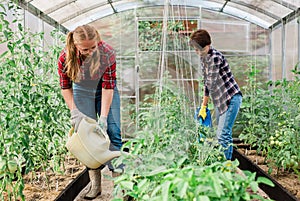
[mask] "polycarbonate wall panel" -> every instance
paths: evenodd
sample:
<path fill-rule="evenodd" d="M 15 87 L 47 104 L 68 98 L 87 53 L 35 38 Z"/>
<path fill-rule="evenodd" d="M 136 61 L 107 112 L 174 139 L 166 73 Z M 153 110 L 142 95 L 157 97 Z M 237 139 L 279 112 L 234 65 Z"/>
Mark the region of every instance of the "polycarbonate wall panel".
<path fill-rule="evenodd" d="M 198 18 L 200 14 L 201 10 L 200 9 L 202 8 L 192 7 L 182 7 L 178 6 L 174 5 L 176 6 L 170 6 L 168 11 L 170 18 L 171 19 L 176 16 L 181 16 L 182 18 L 189 17 L 193 17 Z M 159 18 L 164 16 L 164 6 L 149 6 L 147 7 L 138 9 L 137 12 L 137 16 L 141 18 L 141 17 L 154 18 L 158 17 Z"/>
<path fill-rule="evenodd" d="M 137 87 L 136 84 L 137 74 L 135 64 L 135 59 L 133 58 L 124 58 L 120 57 L 122 58 L 118 58 L 117 63 L 117 78 L 118 88 L 122 96 L 127 97 L 135 96 L 136 88 Z"/>
<path fill-rule="evenodd" d="M 195 57 L 199 58 L 200 57 L 193 52 L 182 54 L 177 55 L 173 52 L 169 52 L 165 54 L 165 64 L 163 67 L 160 65 L 161 53 L 159 52 L 141 52 L 139 55 L 139 83 L 141 83 L 140 88 L 145 83 L 159 83 L 161 78 L 161 72 L 168 76 L 168 79 L 174 83 L 179 90 L 189 98 L 191 102 L 198 102 L 199 90 L 199 81 L 200 69 L 199 62 L 192 66 L 191 58 Z M 140 102 L 145 94 L 141 94 L 140 93 L 141 97 Z M 146 92 L 150 91 L 147 88 Z M 145 93 L 143 89 L 141 92 Z"/>
<path fill-rule="evenodd" d="M 255 7 L 251 8 L 244 5 L 242 5 L 246 3 L 242 1 L 229 1 L 226 3 L 226 1 L 222 0 L 211 0 L 212 2 L 216 2 L 220 4 L 222 6 L 219 8 L 214 10 L 218 12 L 222 8 L 223 8 L 222 12 L 250 22 L 255 23 L 262 27 L 267 28 L 277 21 L 277 20 L 273 18 L 268 16 L 263 12 L 257 11 L 261 8 L 260 7 L 256 8 Z M 257 2 L 263 2 L 261 1 L 254 1 Z M 226 4 L 224 8 L 223 6 Z"/>
<path fill-rule="evenodd" d="M 39 33 L 43 31 L 43 21 L 37 17 L 31 14 L 32 13 L 25 12 L 25 16 L 24 20 L 25 26 L 29 31 L 35 33 Z"/>
<path fill-rule="evenodd" d="M 156 79 L 156 80 L 160 79 L 160 72 L 168 72 L 170 79 L 197 79 L 200 73 L 199 62 L 193 65 L 191 59 L 193 58 L 196 63 L 199 59 L 199 57 L 192 49 L 192 52 L 179 53 L 171 52 L 165 53 L 165 65 L 161 68 L 161 52 L 140 52 L 138 57 L 139 67 L 139 79 L 149 80 Z"/>
<path fill-rule="evenodd" d="M 292 5 L 292 6 L 299 7 L 300 7 L 300 1 L 298 0 L 284 0 L 284 2 L 285 2 Z"/>
<path fill-rule="evenodd" d="M 118 89 L 120 94 L 121 102 L 121 128 L 122 138 L 130 138 L 135 137 L 133 134 L 136 128 L 135 121 L 136 114 L 137 110 L 136 101 L 137 103 L 137 98 L 136 89 L 140 87 L 137 84 L 137 79 L 138 75 L 135 66 L 135 60 L 136 59 L 132 58 L 121 57 L 117 59 L 117 77 Z"/>
<path fill-rule="evenodd" d="M 56 38 L 58 34 L 54 34 L 54 38 L 51 33 L 52 32 L 54 31 L 54 27 L 51 26 L 46 23 L 44 23 L 44 44 L 45 48 L 46 48 L 60 42 L 58 38 Z"/>
<path fill-rule="evenodd" d="M 80 8 L 77 13 L 72 16 L 68 16 L 67 18 L 58 19 L 58 21 L 61 21 L 62 25 L 66 26 L 64 27 L 69 27 L 71 31 L 72 30 L 74 29 L 79 25 L 80 25 L 92 22 L 96 20 L 105 16 L 110 16 L 108 15 L 112 14 L 110 5 L 105 5 L 103 6 L 94 8 L 93 10 L 90 10 L 83 13 L 79 12 L 82 10 Z M 107 14 L 106 15 L 103 13 L 107 12 Z M 69 11 L 64 11 L 67 12 Z M 55 16 L 57 15 L 56 13 Z"/>
<path fill-rule="evenodd" d="M 75 1 L 57 0 L 53 0 L 47 3 L 46 3 L 42 0 L 34 0 L 29 3 L 36 7 L 55 20 L 65 26 L 70 27 L 70 29 L 73 29 L 72 24 L 81 24 L 78 22 L 84 21 L 87 19 L 92 19 L 94 14 L 105 8 L 105 6 L 109 7 L 111 5 L 107 4 L 107 0 L 96 0 L 98 1 L 90 0 L 79 0 Z"/>
<path fill-rule="evenodd" d="M 269 44 L 269 30 L 264 29 L 256 25 L 252 24 L 250 25 L 249 38 L 249 44 L 252 56 L 253 55 L 265 55 L 269 56 L 270 55 Z"/>
<path fill-rule="evenodd" d="M 138 16 L 163 16 L 163 12 L 153 9 L 156 6 L 166 6 L 166 0 L 117 0 L 113 1 L 101 0 L 78 0 L 74 1 L 60 0 L 53 0 L 46 3 L 42 0 L 27 0 L 19 3 L 26 7 L 33 8 L 28 4 L 35 6 L 39 11 L 34 8 L 33 11 L 34 13 L 48 16 L 70 30 L 72 30 L 79 25 L 93 22 L 94 21 L 107 16 L 129 10 L 141 8 L 145 8 L 145 13 L 138 14 Z M 197 16 L 197 11 L 192 10 L 204 9 L 227 14 L 258 25 L 267 29 L 275 26 L 280 22 L 287 17 L 291 17 L 291 20 L 295 18 L 295 14 L 299 9 L 300 5 L 299 0 L 289 0 L 285 1 L 271 0 L 218 0 L 174 0 L 170 1 L 167 1 L 168 5 L 169 16 L 180 15 L 184 13 L 191 16 L 195 14 Z M 180 5 L 183 8 L 179 8 Z"/>
<path fill-rule="evenodd" d="M 17 23 L 12 23 L 12 20 L 15 20 L 17 14 L 17 18 L 20 19 L 20 23 L 25 26 L 25 31 L 27 31 L 33 33 L 44 33 L 44 38 L 41 45 L 40 46 L 44 48 L 44 50 L 47 50 L 48 46 L 51 46 L 60 42 L 61 41 L 57 40 L 51 36 L 51 33 L 55 28 L 46 23 L 42 20 L 41 19 L 25 10 L 22 10 L 24 9 L 18 11 L 18 14 L 14 13 L 10 11 L 6 12 L 7 16 L 6 20 L 10 21 L 10 26 L 15 33 L 19 31 L 17 27 Z M 0 44 L 0 54 L 5 51 L 7 50 L 6 44 Z"/>
<path fill-rule="evenodd" d="M 118 56 L 135 56 L 136 46 L 136 28 L 134 11 L 129 11 L 127 12 L 123 12 L 118 15 L 112 15 L 108 17 L 94 21 L 91 25 L 95 27 L 100 33 L 102 39 L 106 41 L 115 48 Z"/>
<path fill-rule="evenodd" d="M 224 51 L 237 52 L 248 52 L 250 51 L 249 46 L 249 28 L 250 24 L 248 23 L 238 22 L 236 23 L 232 22 L 218 21 L 214 21 L 210 20 L 210 21 L 203 20 L 201 23 L 201 28 L 205 29 L 211 34 L 213 46 L 220 50 Z"/>
<path fill-rule="evenodd" d="M 236 4 L 233 6 L 240 5 L 249 9 L 256 11 L 256 10 L 266 14 L 267 15 L 273 16 L 278 18 L 282 18 L 289 14 L 289 13 L 293 11 L 282 4 L 276 2 L 278 2 L 279 1 L 267 0 L 260 1 L 254 0 L 241 0 L 237 1 L 231 1 L 230 0 L 229 5 L 234 4 Z M 246 10 L 250 13 L 252 13 L 252 11 L 250 10 Z"/>
<path fill-rule="evenodd" d="M 272 67 L 271 65 L 272 72 L 271 76 L 272 80 L 278 80 L 282 79 L 283 74 L 282 73 L 282 47 L 282 28 L 278 28 L 272 32 Z"/>
<path fill-rule="evenodd" d="M 159 79 L 159 73 L 158 75 L 159 69 L 159 61 L 161 56 L 161 52 L 140 52 L 138 56 L 139 70 L 139 78 L 142 79 L 155 79 L 155 80 Z"/>
<path fill-rule="evenodd" d="M 54 27 L 49 25 L 39 18 L 26 11 L 25 10 L 24 19 L 24 23 L 27 30 L 33 33 L 44 33 L 43 35 L 44 39 L 42 41 L 41 47 L 45 48 L 43 49 L 47 51 L 49 46 L 58 45 L 58 44 L 63 45 L 60 40 L 61 39 L 57 38 L 60 33 L 52 35 L 51 34 L 55 29 Z"/>
<path fill-rule="evenodd" d="M 123 139 L 132 138 L 137 137 L 134 135 L 136 128 L 135 122 L 136 112 L 135 98 L 129 99 L 123 99 L 125 98 L 121 99 L 121 134 Z"/>
<path fill-rule="evenodd" d="M 289 81 L 290 80 L 295 78 L 295 75 L 291 72 L 295 67 L 295 65 L 299 62 L 298 53 L 299 49 L 298 48 L 298 42 L 299 38 L 298 29 L 299 24 L 298 24 L 297 20 L 294 20 L 292 21 L 286 25 L 286 46 L 285 50 L 286 54 L 286 64 L 285 62 L 286 70 L 286 77 Z"/>
<path fill-rule="evenodd" d="M 298 54 L 299 49 L 298 44 L 299 37 L 298 28 L 299 24 L 298 24 L 297 20 L 294 20 L 289 23 L 283 26 L 277 29 L 272 32 L 272 80 L 279 80 L 285 78 L 289 80 L 294 79 L 295 75 L 291 71 L 299 61 Z M 285 44 L 281 44 L 284 40 Z M 281 38 L 285 36 L 285 39 Z M 282 33 L 285 29 L 284 34 Z M 285 59 L 282 57 L 285 56 Z"/>
<path fill-rule="evenodd" d="M 147 96 L 155 94 L 156 90 L 155 91 L 155 86 L 157 86 L 159 82 L 157 81 L 159 80 L 139 80 L 138 84 L 139 88 L 139 98 L 138 100 L 139 108 L 142 109 L 143 103 L 143 102 L 148 101 L 144 99 L 147 97 Z"/>
<path fill-rule="evenodd" d="M 50 13 L 45 11 L 52 9 L 50 8 L 56 7 L 60 5 L 62 6 L 64 3 L 68 3 L 71 1 L 65 0 L 52 0 L 47 3 L 46 4 L 44 0 L 26 0 L 26 2 L 28 2 L 34 6 L 41 9 L 43 11 L 47 13 Z"/>
<path fill-rule="evenodd" d="M 265 55 L 260 55 L 262 56 L 256 55 L 245 56 L 241 55 L 225 55 L 230 66 L 232 72 L 233 72 L 235 79 L 238 83 L 240 87 L 245 86 L 247 85 L 247 81 L 249 77 L 249 75 L 252 70 L 252 68 L 258 72 L 256 75 L 256 81 L 262 83 L 268 81 L 269 77 L 269 56 Z"/>

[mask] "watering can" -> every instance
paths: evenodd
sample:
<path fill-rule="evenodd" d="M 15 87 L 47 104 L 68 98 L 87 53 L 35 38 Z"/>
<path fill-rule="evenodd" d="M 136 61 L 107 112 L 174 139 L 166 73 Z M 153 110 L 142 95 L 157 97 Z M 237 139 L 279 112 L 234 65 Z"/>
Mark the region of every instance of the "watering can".
<path fill-rule="evenodd" d="M 86 166 L 90 168 L 95 169 L 99 167 L 112 159 L 120 156 L 122 152 L 118 151 L 113 151 L 109 150 L 110 144 L 110 140 L 107 132 L 102 129 L 95 120 L 89 117 L 84 117 L 80 122 L 78 128 L 77 133 L 74 133 L 74 128 L 70 128 L 69 135 L 66 145 L 67 149 L 81 162 Z"/>
<path fill-rule="evenodd" d="M 200 107 L 197 107 L 196 111 L 195 109 L 194 119 L 201 125 L 199 126 L 210 127 L 211 129 L 212 125 L 211 113 L 210 111 L 207 107 L 206 109 L 206 113 L 207 115 L 205 119 L 203 120 L 204 119 L 200 116 L 199 115 Z M 206 137 L 204 133 L 200 131 L 199 134 L 199 141 L 200 143 L 201 139 L 207 138 Z M 203 129 L 202 130 L 203 132 Z"/>

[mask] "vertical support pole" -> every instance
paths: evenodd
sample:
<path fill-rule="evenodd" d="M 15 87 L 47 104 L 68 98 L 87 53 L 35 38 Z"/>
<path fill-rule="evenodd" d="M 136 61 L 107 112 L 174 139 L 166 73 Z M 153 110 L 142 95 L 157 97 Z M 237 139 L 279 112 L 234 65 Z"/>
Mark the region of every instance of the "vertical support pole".
<path fill-rule="evenodd" d="M 272 29 L 269 29 L 269 34 L 268 32 L 269 36 L 269 80 L 273 80 L 273 71 L 272 73 L 273 67 L 272 68 L 273 63 L 273 56 L 272 47 L 273 49 L 272 42 L 273 37 L 272 33 Z"/>
<path fill-rule="evenodd" d="M 159 96 L 160 98 L 162 91 L 163 79 L 164 75 L 165 65 L 165 59 L 166 47 L 167 39 L 168 29 L 167 31 L 168 26 L 169 10 L 169 0 L 165 0 L 164 7 L 164 15 L 163 19 L 162 34 L 162 50 L 160 62 L 160 81 Z"/>
<path fill-rule="evenodd" d="M 137 13 L 135 8 L 135 28 L 136 32 L 135 43 L 136 44 L 135 51 L 135 86 L 135 101 L 136 109 L 135 107 L 136 115 L 136 123 L 135 127 L 136 131 L 140 128 L 138 126 L 139 124 L 139 89 L 139 59 L 138 61 L 139 55 L 139 31 L 138 27 L 139 23 L 139 18 L 137 17 Z"/>
<path fill-rule="evenodd" d="M 296 63 L 299 63 L 300 61 L 300 15 L 297 20 L 298 34 L 298 62 Z M 300 70 L 300 68 L 298 64 L 298 69 L 296 70 Z"/>
<path fill-rule="evenodd" d="M 285 79 L 286 77 L 286 25 L 283 21 L 282 26 L 282 39 L 281 37 L 282 41 L 282 79 Z"/>

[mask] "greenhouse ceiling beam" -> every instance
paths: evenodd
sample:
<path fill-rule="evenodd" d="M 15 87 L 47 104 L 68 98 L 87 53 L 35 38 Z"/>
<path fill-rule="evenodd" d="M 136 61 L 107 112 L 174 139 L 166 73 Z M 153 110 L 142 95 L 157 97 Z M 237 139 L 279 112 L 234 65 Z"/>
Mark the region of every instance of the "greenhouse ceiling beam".
<path fill-rule="evenodd" d="M 143 8 L 147 7 L 148 4 L 143 3 L 142 1 L 134 2 L 131 0 L 124 0 L 120 1 L 113 1 L 114 4 L 115 2 L 114 7 L 115 11 L 114 10 L 110 7 L 106 7 L 95 13 L 86 18 L 78 20 L 76 22 L 72 19 L 74 18 L 74 20 L 76 16 L 75 16 L 69 20 L 66 20 L 66 21 L 61 24 L 63 24 L 69 28 L 71 30 L 78 26 L 78 25 L 92 23 L 98 20 L 111 15 L 115 14 L 115 12 L 116 11 L 118 13 L 126 11 L 131 10 L 138 8 Z M 115 4 L 118 3 L 120 4 Z"/>
<path fill-rule="evenodd" d="M 18 3 L 19 6 L 24 9 L 31 13 L 35 16 L 39 18 L 50 25 L 58 29 L 64 33 L 66 33 L 70 31 L 65 27 L 46 14 L 41 11 L 31 4 L 26 2 L 25 0 L 19 0 Z"/>
<path fill-rule="evenodd" d="M 300 8 L 296 9 L 298 10 L 292 12 L 286 16 L 276 22 L 270 26 L 270 29 L 276 29 L 276 28 L 281 26 L 282 24 L 286 24 L 291 21 L 297 18 L 298 17 L 300 17 Z"/>
<path fill-rule="evenodd" d="M 63 1 L 63 2 L 59 4 L 44 11 L 44 13 L 48 15 L 57 10 L 69 5 L 70 4 L 75 2 L 78 0 L 74 0 L 70 1 Z"/>
<path fill-rule="evenodd" d="M 264 29 L 268 29 L 270 25 L 271 24 L 262 19 L 256 16 L 241 10 L 225 4 L 223 4 L 222 8 L 218 8 L 220 7 L 218 3 L 207 1 L 201 1 L 201 7 L 207 10 L 215 11 L 216 12 L 221 12 L 228 15 L 244 20 L 257 25 L 264 28 Z"/>
<path fill-rule="evenodd" d="M 94 5 L 81 10 L 82 11 L 78 12 L 72 14 L 65 18 L 61 20 L 60 21 L 61 24 L 65 23 L 70 20 L 80 15 L 82 15 L 97 8 L 107 5 L 107 3 L 99 3 Z M 117 13 L 117 10 L 113 7 L 112 2 L 111 0 L 108 0 L 108 2 L 111 6 L 112 12 L 113 10 L 112 14 Z"/>
<path fill-rule="evenodd" d="M 114 12 L 115 13 L 117 13 L 117 11 L 112 4 L 113 3 L 112 0 L 108 0 L 108 2 L 110 5 Z"/>
<path fill-rule="evenodd" d="M 295 11 L 299 9 L 296 7 L 296 6 L 289 3 L 285 1 L 281 0 L 271 0 L 286 7 L 290 9 Z"/>
<path fill-rule="evenodd" d="M 224 4 L 219 3 L 210 1 L 208 0 L 184 0 L 186 1 L 178 0 L 170 0 L 171 7 L 172 6 L 181 6 L 196 7 L 200 7 L 204 9 L 216 12 L 221 12 L 228 15 L 247 21 L 257 25 L 266 29 L 267 29 L 272 25 L 263 19 L 257 17 L 252 14 L 246 12 L 228 5 L 224 6 Z M 163 6 L 164 4 L 163 0 L 144 0 L 144 4 L 145 3 L 147 2 L 148 6 Z M 271 12 L 270 15 L 274 15 Z M 279 21 L 280 18 L 277 17 Z M 225 4 L 228 1 L 226 0 Z M 229 1 L 232 2 L 232 0 Z"/>
<path fill-rule="evenodd" d="M 221 9 L 220 8 L 220 12 L 223 12 L 224 9 L 227 4 L 230 0 L 226 0 Z"/>
<path fill-rule="evenodd" d="M 277 20 L 280 20 L 281 18 L 274 14 L 268 11 L 258 7 L 251 4 L 246 3 L 238 0 L 229 0 L 229 1 L 238 5 L 244 6 L 244 7 L 252 9 L 270 17 Z"/>

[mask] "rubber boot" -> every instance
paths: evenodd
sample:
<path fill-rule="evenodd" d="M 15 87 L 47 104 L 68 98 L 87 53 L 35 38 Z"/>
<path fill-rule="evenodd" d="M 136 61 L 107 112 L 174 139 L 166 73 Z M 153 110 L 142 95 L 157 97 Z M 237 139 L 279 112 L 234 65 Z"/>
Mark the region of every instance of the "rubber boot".
<path fill-rule="evenodd" d="M 101 194 L 101 169 L 92 169 L 88 170 L 88 171 L 91 184 L 90 190 L 88 192 L 84 197 L 84 199 L 91 200 L 95 198 L 99 195 Z"/>

